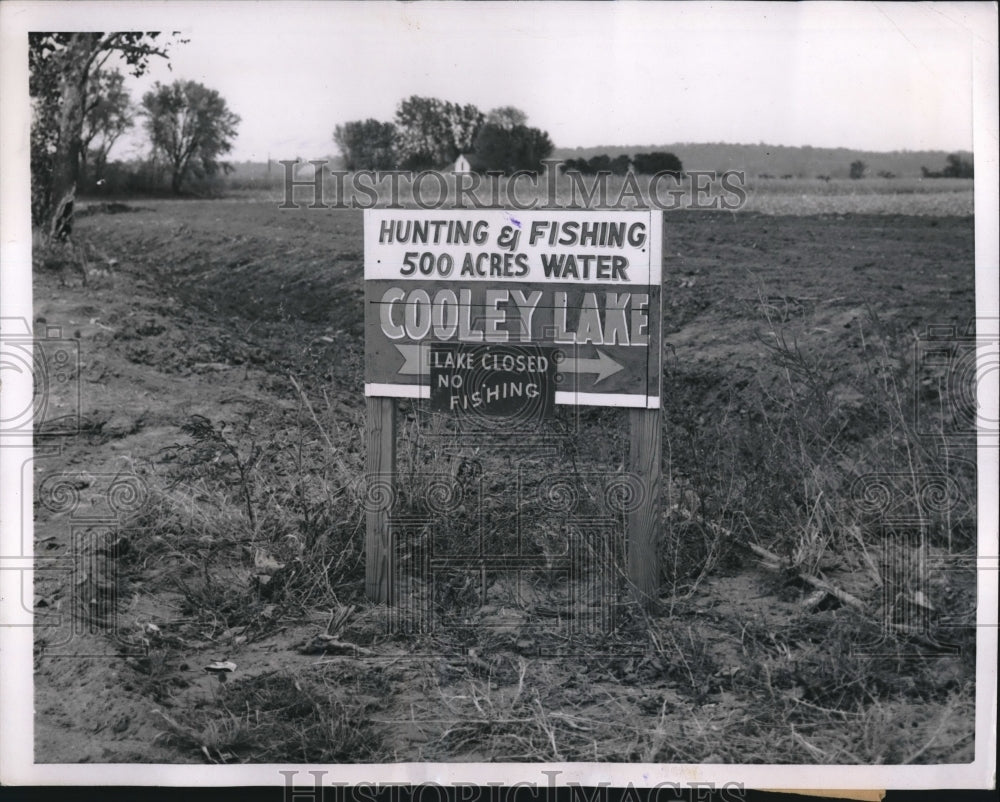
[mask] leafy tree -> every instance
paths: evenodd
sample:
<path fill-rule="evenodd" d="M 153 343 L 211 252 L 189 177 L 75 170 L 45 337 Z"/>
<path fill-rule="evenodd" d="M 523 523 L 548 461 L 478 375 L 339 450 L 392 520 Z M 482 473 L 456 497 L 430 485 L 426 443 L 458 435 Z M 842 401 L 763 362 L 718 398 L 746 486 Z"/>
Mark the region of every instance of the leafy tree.
<path fill-rule="evenodd" d="M 562 164 L 561 168 L 563 172 L 578 172 L 587 175 L 591 174 L 590 171 L 590 167 L 587 160 L 582 158 L 574 159 L 566 159 Z"/>
<path fill-rule="evenodd" d="M 88 161 L 94 166 L 94 179 L 99 178 L 103 171 L 110 149 L 125 131 L 134 125 L 134 108 L 128 93 L 124 88 L 124 76 L 116 71 L 102 71 L 95 74 L 93 82 L 93 100 L 89 102 L 85 112 L 84 123 L 81 135 L 81 177 L 86 176 Z"/>
<path fill-rule="evenodd" d="M 224 100 L 218 92 L 196 82 L 179 80 L 169 85 L 156 83 L 153 90 L 145 94 L 142 101 L 145 123 L 155 154 L 164 158 L 171 171 L 171 188 L 174 193 L 179 193 L 185 179 L 192 173 L 199 177 L 215 174 L 220 168 L 228 172 L 229 164 L 219 161 L 219 156 L 230 151 L 240 118 L 229 110 Z"/>
<path fill-rule="evenodd" d="M 855 180 L 863 178 L 868 168 L 867 164 L 861 160 L 857 160 L 852 162 L 849 169 L 849 174 L 850 178 Z"/>
<path fill-rule="evenodd" d="M 350 170 L 368 169 L 373 170 L 389 170 L 394 168 L 397 160 L 396 147 L 396 127 L 392 122 L 386 123 L 370 118 L 363 121 L 353 121 L 335 127 L 333 138 L 340 150 L 343 157 L 345 169 Z"/>
<path fill-rule="evenodd" d="M 949 154 L 946 158 L 946 165 L 942 171 L 934 171 L 930 170 L 925 166 L 921 167 L 922 176 L 925 178 L 974 178 L 974 166 L 972 162 L 965 159 L 958 154 Z"/>
<path fill-rule="evenodd" d="M 646 175 L 654 175 L 658 173 L 667 173 L 679 179 L 683 169 L 681 161 L 675 154 L 661 151 L 656 152 L 636 154 L 633 159 L 633 165 L 635 173 Z"/>
<path fill-rule="evenodd" d="M 124 61 L 131 74 L 137 76 L 145 71 L 152 56 L 167 57 L 166 47 L 159 44 L 159 32 L 84 32 L 78 33 L 32 32 L 29 36 L 29 90 L 32 102 L 31 157 L 33 222 L 49 237 L 63 239 L 72 233 L 74 203 L 84 152 L 83 132 L 88 105 L 92 100 L 95 77 L 114 53 Z"/>
<path fill-rule="evenodd" d="M 546 131 L 534 127 L 516 126 L 511 130 L 515 140 L 515 152 L 519 169 L 523 169 L 538 172 L 543 169 L 542 161 L 550 156 L 555 147 Z"/>
<path fill-rule="evenodd" d="M 629 155 L 621 154 L 610 161 L 609 168 L 613 174 L 622 176 L 629 172 L 631 161 Z"/>
<path fill-rule="evenodd" d="M 972 162 L 963 158 L 958 154 L 953 153 L 946 156 L 946 165 L 943 171 L 943 177 L 968 178 L 974 178 L 974 166 Z"/>
<path fill-rule="evenodd" d="M 597 174 L 603 172 L 610 172 L 611 164 L 611 160 L 609 156 L 605 154 L 600 154 L 594 156 L 587 161 L 589 174 Z"/>
<path fill-rule="evenodd" d="M 501 106 L 492 110 L 487 114 L 485 123 L 509 130 L 517 126 L 525 126 L 527 123 L 527 115 L 522 111 L 512 106 Z"/>
<path fill-rule="evenodd" d="M 434 98 L 411 96 L 400 103 L 395 116 L 397 135 L 396 143 L 400 166 L 406 169 L 422 169 L 440 166 L 454 161 L 460 153 L 471 151 L 478 131 L 485 119 L 481 111 L 472 104 L 463 106 Z"/>
<path fill-rule="evenodd" d="M 546 132 L 539 129 L 517 124 L 507 128 L 486 122 L 480 129 L 474 144 L 474 148 L 477 164 L 482 170 L 501 171 L 508 175 L 521 169 L 536 172 L 542 169 L 541 161 L 551 154 L 553 145 Z"/>

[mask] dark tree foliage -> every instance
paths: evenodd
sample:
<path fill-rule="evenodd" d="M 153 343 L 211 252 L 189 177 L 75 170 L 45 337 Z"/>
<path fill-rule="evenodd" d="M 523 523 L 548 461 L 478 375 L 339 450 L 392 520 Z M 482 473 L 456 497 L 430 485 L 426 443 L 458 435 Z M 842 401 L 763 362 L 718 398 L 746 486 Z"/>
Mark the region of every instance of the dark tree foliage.
<path fill-rule="evenodd" d="M 658 151 L 657 152 L 636 154 L 632 159 L 634 173 L 648 175 L 654 175 L 658 173 L 666 173 L 672 175 L 676 178 L 680 178 L 683 168 L 681 161 L 674 153 Z"/>
<path fill-rule="evenodd" d="M 972 161 L 964 159 L 958 154 L 949 154 L 946 158 L 946 165 L 943 171 L 944 177 L 965 178 L 974 178 L 974 166 Z"/>
<path fill-rule="evenodd" d="M 562 172 L 577 172 L 583 174 L 589 174 L 589 165 L 586 159 L 579 159 L 573 158 L 564 160 L 561 166 Z"/>
<path fill-rule="evenodd" d="M 631 161 L 628 155 L 622 154 L 610 160 L 609 169 L 613 174 L 622 176 L 629 172 Z"/>
<path fill-rule="evenodd" d="M 397 134 L 396 147 L 400 168 L 414 170 L 441 167 L 454 161 L 462 153 L 471 152 L 477 134 L 486 117 L 475 105 L 461 105 L 433 98 L 411 96 L 400 103 L 396 111 L 395 120 Z"/>
<path fill-rule="evenodd" d="M 623 154 L 613 158 L 605 154 L 596 155 L 589 159 L 566 159 L 561 167 L 564 172 L 578 172 L 585 175 L 595 175 L 602 172 L 624 175 L 631 171 L 637 174 L 651 175 L 664 172 L 680 179 L 683 168 L 680 159 L 671 152 L 638 153 L 633 157 Z"/>
<path fill-rule="evenodd" d="M 964 159 L 960 154 L 953 153 L 946 156 L 946 165 L 943 170 L 937 171 L 931 171 L 925 166 L 921 167 L 922 176 L 925 178 L 963 178 L 970 179 L 974 178 L 974 166 L 972 161 Z"/>
<path fill-rule="evenodd" d="M 74 201 L 84 155 L 84 126 L 88 108 L 93 101 L 95 79 L 113 53 L 119 55 L 132 75 L 142 75 L 152 56 L 166 57 L 166 46 L 160 42 L 158 32 L 34 32 L 29 34 L 29 90 L 32 102 L 31 159 L 33 224 L 42 229 L 47 237 L 63 239 L 72 233 Z"/>
<path fill-rule="evenodd" d="M 587 161 L 588 174 L 595 175 L 604 172 L 610 172 L 611 164 L 611 160 L 609 156 L 605 154 L 600 154 L 594 156 Z"/>
<path fill-rule="evenodd" d="M 553 149 L 553 145 L 546 132 L 539 129 L 517 124 L 508 127 L 487 123 L 481 127 L 474 143 L 476 164 L 478 168 L 484 171 L 499 171 L 509 175 L 515 171 L 524 170 L 537 173 L 543 169 L 542 160 L 550 155 Z"/>
<path fill-rule="evenodd" d="M 347 170 L 392 170 L 397 164 L 396 142 L 397 134 L 395 125 L 390 122 L 386 123 L 370 118 L 363 121 L 353 121 L 335 127 L 333 138 L 340 150 Z"/>
<path fill-rule="evenodd" d="M 852 162 L 849 169 L 849 174 L 850 178 L 855 180 L 863 178 L 867 171 L 868 167 L 864 161 L 860 160 Z"/>
<path fill-rule="evenodd" d="M 228 164 L 219 160 L 219 156 L 231 151 L 240 118 L 229 110 L 219 92 L 194 81 L 177 81 L 169 85 L 155 84 L 154 89 L 144 95 L 142 102 L 145 125 L 156 155 L 164 160 L 171 172 L 171 189 L 175 194 L 180 192 L 184 181 L 190 173 L 200 177 L 231 169 Z"/>

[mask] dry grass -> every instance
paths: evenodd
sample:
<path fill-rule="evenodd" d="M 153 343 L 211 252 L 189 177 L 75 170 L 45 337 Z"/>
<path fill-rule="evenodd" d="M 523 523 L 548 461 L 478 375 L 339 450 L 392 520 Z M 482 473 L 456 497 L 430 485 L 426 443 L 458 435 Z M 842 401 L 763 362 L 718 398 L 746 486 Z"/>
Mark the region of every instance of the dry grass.
<path fill-rule="evenodd" d="M 711 207 L 726 210 L 780 216 L 788 215 L 847 214 L 946 216 L 968 216 L 973 214 L 973 182 L 967 179 L 867 178 L 857 180 L 806 178 L 782 179 L 747 176 L 729 179 L 729 187 L 744 187 L 746 195 L 745 202 L 716 183 L 707 195 L 692 191 L 692 178 L 662 180 L 654 188 L 656 205 L 669 211 Z M 517 201 L 526 205 L 536 203 L 539 208 L 635 208 L 636 203 L 651 205 L 649 176 L 637 176 L 635 186 L 642 201 L 636 201 L 633 186 L 622 176 L 606 176 L 602 183 L 592 176 L 582 176 L 582 185 L 574 186 L 570 178 L 564 175 L 559 177 L 555 202 L 548 199 L 546 181 L 540 177 L 536 187 L 528 179 L 520 179 L 515 189 Z M 232 200 L 254 200 L 279 204 L 284 201 L 282 184 L 276 180 L 272 187 L 248 189 L 234 188 L 226 194 Z M 348 177 L 344 197 L 339 196 L 334 181 L 329 178 L 324 185 L 325 203 L 363 204 L 359 208 L 371 203 L 369 194 L 353 192 Z M 448 208 L 456 202 L 454 188 L 446 199 L 438 201 L 436 182 L 429 182 L 423 201 L 439 208 Z M 404 181 L 398 202 L 405 208 L 417 208 L 409 183 Z M 304 206 L 313 201 L 313 187 L 295 188 L 295 201 Z M 492 204 L 493 186 L 485 181 L 476 195 L 484 205 Z M 498 180 L 499 197 L 507 198 L 507 178 Z M 472 202 L 467 196 L 463 204 L 468 208 Z M 704 186 L 708 179 L 700 177 L 699 184 Z M 387 195 L 379 204 L 388 205 Z M 381 186 L 387 190 L 389 184 L 387 179 Z"/>
<path fill-rule="evenodd" d="M 975 539 L 975 456 L 946 438 L 954 411 L 942 406 L 931 419 L 941 437 L 918 433 L 911 401 L 930 391 L 916 383 L 912 331 L 869 312 L 851 333 L 851 348 L 815 336 L 810 321 L 783 308 L 765 287 L 734 313 L 758 327 L 761 356 L 749 364 L 754 379 L 720 400 L 719 385 L 728 367 L 668 361 L 664 412 L 663 599 L 652 612 L 630 606 L 621 581 L 616 630 L 567 642 L 565 583 L 537 570 L 516 593 L 507 577 L 493 577 L 484 605 L 471 572 L 455 570 L 433 590 L 423 583 L 416 559 L 429 542 L 459 554 L 478 525 L 491 553 L 510 553 L 519 534 L 525 554 L 555 563 L 568 543 L 566 498 L 583 519 L 602 510 L 602 481 L 620 472 L 625 444 L 621 417 L 607 410 L 560 411 L 549 432 L 564 437 L 556 453 L 532 459 L 494 453 L 486 447 L 431 437 L 413 404 L 401 404 L 398 513 L 422 515 L 422 525 L 396 544 L 411 598 L 432 601 L 439 617 L 469 618 L 470 626 L 392 635 L 363 596 L 363 414 L 337 403 L 320 373 L 272 371 L 268 386 L 285 404 L 234 405 L 224 417 L 192 417 L 176 431 L 176 444 L 139 467 L 150 487 L 145 506 L 121 527 L 132 546 L 120 564 L 138 592 L 160 604 L 169 599 L 171 622 L 132 665 L 143 693 L 163 705 L 166 738 L 187 756 L 215 762 L 384 759 L 866 763 L 963 759 L 969 754 L 974 644 L 968 630 L 948 630 L 947 620 L 964 621 L 975 604 L 975 577 L 955 572 L 925 589 L 938 615 L 929 634 L 959 647 L 957 656 L 936 653 L 882 610 L 882 587 L 894 581 L 878 516 L 863 504 L 854 483 L 867 474 L 888 474 L 903 498 L 918 498 L 927 476 L 946 475 L 958 483 L 957 503 L 919 510 L 924 552 L 948 556 L 970 549 Z M 205 653 L 223 644 L 260 645 L 290 626 L 312 636 L 313 622 L 354 604 L 360 611 L 337 637 L 380 654 L 431 654 L 386 674 L 377 689 L 356 678 L 373 664 L 349 656 L 305 674 L 298 654 L 278 673 L 260 673 L 219 687 L 209 704 L 189 705 L 178 682 L 178 662 L 195 641 Z M 741 542 L 757 543 L 780 556 L 780 565 L 762 572 L 764 600 L 737 610 L 725 580 L 753 571 Z M 807 610 L 801 573 L 835 573 L 867 606 L 858 612 L 827 600 Z M 549 508 L 531 507 L 530 526 L 515 531 L 524 516 L 513 478 L 521 473 L 521 493 L 554 501 Z M 869 183 L 825 184 L 816 203 L 858 202 L 840 191 Z M 458 506 L 441 493 L 442 483 L 466 488 Z M 382 702 L 345 698 L 341 680 Z M 747 611 L 775 605 L 782 614 L 758 621 Z M 404 721 L 412 734 L 408 743 L 393 741 Z M 542 647 L 568 654 L 558 659 L 539 658 Z M 863 643 L 880 644 L 874 657 L 854 648 Z M 505 627 L 482 624 L 506 614 Z M 555 493 L 552 476 L 568 478 Z M 795 193 L 771 194 L 792 204 Z M 920 189 L 894 201 L 924 197 Z"/>
<path fill-rule="evenodd" d="M 343 690 L 325 678 L 268 674 L 218 686 L 213 706 L 207 709 L 183 714 L 183 723 L 161 710 L 155 711 L 166 727 L 162 734 L 163 739 L 180 749 L 199 753 L 211 763 L 352 763 L 377 762 L 381 754 L 379 739 L 371 724 L 364 704 L 346 699 Z"/>
<path fill-rule="evenodd" d="M 565 587 L 540 573 L 516 594 L 498 574 L 486 603 L 513 611 L 508 635 L 474 627 L 395 636 L 399 643 L 457 656 L 428 662 L 423 700 L 410 703 L 409 726 L 418 732 L 419 757 L 426 760 L 768 762 L 845 763 L 924 761 L 972 746 L 958 728 L 971 703 L 970 636 L 962 636 L 959 679 L 941 684 L 939 659 L 920 655 L 922 643 L 881 627 L 878 588 L 887 581 L 880 533 L 852 495 L 850 478 L 835 467 L 850 462 L 860 471 L 894 469 L 905 483 L 946 469 L 947 443 L 932 448 L 915 435 L 902 398 L 909 392 L 905 342 L 870 319 L 865 328 L 867 358 L 848 375 L 798 348 L 790 330 L 764 313 L 762 334 L 777 380 L 743 416 L 731 409 L 707 429 L 669 425 L 683 416 L 684 396 L 673 396 L 678 418 L 667 408 L 664 605 L 650 613 L 623 606 L 617 632 L 642 656 L 592 662 L 584 649 L 557 662 L 530 657 L 536 646 L 566 646 L 558 627 L 538 629 L 538 609 L 565 609 Z M 170 450 L 172 484 L 154 476 L 148 505 L 123 530 L 138 545 L 126 563 L 147 588 L 179 593 L 181 617 L 210 640 L 236 630 L 254 639 L 315 608 L 360 603 L 362 507 L 355 480 L 361 457 L 347 448 L 361 428 L 326 421 L 320 403 L 303 401 L 295 429 L 280 430 L 264 415 L 229 426 L 197 419 L 184 429 L 188 439 Z M 171 714 L 170 740 L 214 762 L 365 759 L 392 720 L 345 707 L 329 686 L 281 674 L 222 688 L 214 708 Z M 798 572 L 821 573 L 832 565 L 850 566 L 868 608 L 862 613 L 842 609 L 834 620 L 807 611 L 783 624 L 712 620 L 716 637 L 741 646 L 739 663 L 723 662 L 690 604 L 711 576 L 734 570 L 745 558 L 738 541 L 759 543 L 782 557 L 774 577 L 776 594 L 804 595 L 793 583 Z M 486 481 L 512 472 L 502 457 L 421 439 L 413 428 L 402 441 L 400 514 L 427 513 L 422 505 L 441 481 Z M 411 603 L 423 599 L 419 565 L 412 557 L 432 539 L 444 553 L 461 549 L 478 512 L 446 508 L 413 539 L 396 544 Z M 433 603 L 439 616 L 480 620 L 483 602 L 463 571 L 440 574 Z M 974 539 L 974 509 L 967 506 L 926 518 L 924 549 L 967 549 Z M 516 497 L 502 494 L 489 502 L 487 540 L 492 553 L 511 553 L 517 517 Z M 614 470 L 614 460 L 598 461 L 568 452 L 562 467 L 583 507 L 600 493 L 589 476 Z M 140 665 L 150 697 L 170 699 L 172 650 L 164 641 Z M 562 552 L 545 538 L 560 529 L 556 510 L 551 523 L 536 515 L 523 548 L 544 557 Z M 939 616 L 960 616 L 967 592 L 954 586 L 928 589 Z M 522 493 L 544 485 L 552 461 L 521 462 Z M 583 416 L 584 444 L 600 439 L 602 413 Z M 865 641 L 881 644 L 878 657 L 855 653 Z M 915 703 L 936 698 L 926 715 L 915 714 Z"/>

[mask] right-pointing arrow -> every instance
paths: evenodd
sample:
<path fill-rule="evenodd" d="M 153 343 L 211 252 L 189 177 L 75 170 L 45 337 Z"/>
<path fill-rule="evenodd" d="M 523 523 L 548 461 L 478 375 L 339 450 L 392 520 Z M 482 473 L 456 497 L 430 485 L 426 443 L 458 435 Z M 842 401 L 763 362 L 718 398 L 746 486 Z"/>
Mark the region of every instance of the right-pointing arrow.
<path fill-rule="evenodd" d="M 624 369 L 622 365 L 607 355 L 599 349 L 597 349 L 598 358 L 567 358 L 558 364 L 557 368 L 558 372 L 581 373 L 598 373 L 597 377 L 594 382 L 596 384 Z"/>
<path fill-rule="evenodd" d="M 430 372 L 430 347 L 429 343 L 397 344 L 393 343 L 395 347 L 404 358 L 404 363 L 398 370 L 398 375 L 415 375 L 428 376 Z"/>

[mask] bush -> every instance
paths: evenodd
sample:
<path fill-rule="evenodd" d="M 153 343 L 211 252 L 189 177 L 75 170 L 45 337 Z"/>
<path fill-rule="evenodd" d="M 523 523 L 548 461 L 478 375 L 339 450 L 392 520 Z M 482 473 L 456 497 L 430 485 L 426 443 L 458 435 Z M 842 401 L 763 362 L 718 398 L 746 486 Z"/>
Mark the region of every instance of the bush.
<path fill-rule="evenodd" d="M 924 178 L 965 178 L 970 179 L 974 178 L 974 167 L 972 161 L 964 159 L 958 154 L 948 154 L 946 161 L 946 167 L 941 171 L 931 171 L 925 166 L 920 167 Z"/>

